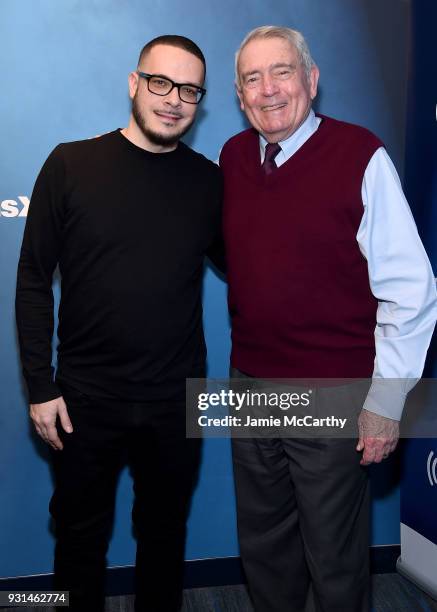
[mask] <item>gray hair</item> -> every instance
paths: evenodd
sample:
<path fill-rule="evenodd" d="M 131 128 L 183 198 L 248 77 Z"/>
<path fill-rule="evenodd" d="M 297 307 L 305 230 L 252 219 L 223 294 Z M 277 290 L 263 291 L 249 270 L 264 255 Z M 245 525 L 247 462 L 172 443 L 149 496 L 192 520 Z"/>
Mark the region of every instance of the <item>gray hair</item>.
<path fill-rule="evenodd" d="M 250 31 L 245 37 L 235 55 L 235 73 L 237 88 L 241 88 L 238 66 L 240 55 L 245 46 L 254 39 L 265 38 L 281 38 L 286 40 L 292 44 L 296 49 L 305 74 L 309 81 L 312 68 L 315 64 L 310 52 L 309 48 L 303 35 L 298 31 L 287 27 L 271 26 L 261 26 Z"/>

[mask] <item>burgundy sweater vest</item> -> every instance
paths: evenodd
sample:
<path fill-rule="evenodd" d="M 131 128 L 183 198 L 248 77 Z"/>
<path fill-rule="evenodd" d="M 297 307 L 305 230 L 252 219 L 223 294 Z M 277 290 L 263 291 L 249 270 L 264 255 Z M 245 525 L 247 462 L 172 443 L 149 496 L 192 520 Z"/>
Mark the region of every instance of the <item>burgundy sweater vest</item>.
<path fill-rule="evenodd" d="M 363 176 L 369 160 L 382 143 L 364 128 L 322 116 L 322 121 L 318 129 L 290 159 L 267 177 L 260 167 L 258 134 L 251 128 L 230 139 L 223 148 L 220 161 L 225 176 L 224 230 L 227 252 L 230 315 L 232 319 L 232 365 L 247 374 L 259 377 L 370 377 L 373 370 L 375 351 L 374 335 L 377 303 L 370 290 L 367 265 L 355 238 L 363 215 L 361 192 Z"/>

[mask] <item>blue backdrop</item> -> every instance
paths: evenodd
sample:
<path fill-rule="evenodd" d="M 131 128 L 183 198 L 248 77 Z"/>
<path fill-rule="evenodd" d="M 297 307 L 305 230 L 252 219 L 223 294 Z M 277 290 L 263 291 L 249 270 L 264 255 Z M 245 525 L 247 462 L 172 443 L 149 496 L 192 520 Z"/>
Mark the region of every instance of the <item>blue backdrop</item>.
<path fill-rule="evenodd" d="M 191 146 L 215 160 L 224 141 L 245 125 L 238 107 L 233 84 L 233 55 L 242 37 L 255 26 L 272 23 L 294 27 L 304 31 L 322 74 L 317 107 L 320 112 L 367 126 L 382 138 L 402 176 L 403 172 L 408 10 L 408 2 L 389 0 L 380 3 L 363 0 L 291 0 L 285 1 L 241 0 L 237 9 L 234 1 L 166 0 L 156 1 L 133 0 L 1 0 L 0 105 L 0 360 L 1 409 L 0 413 L 1 551 L 0 577 L 50 572 L 53 542 L 47 510 L 52 484 L 46 449 L 34 435 L 28 421 L 26 400 L 20 375 L 13 312 L 16 267 L 29 197 L 36 175 L 51 149 L 59 142 L 85 138 L 126 125 L 129 111 L 126 76 L 136 65 L 139 50 L 147 40 L 164 33 L 178 33 L 193 38 L 204 51 L 208 65 L 207 94 L 196 127 L 186 140 Z M 201 479 L 194 498 L 190 517 L 187 553 L 188 559 L 237 555 L 233 492 L 228 441 L 209 440 L 205 446 Z M 205 280 L 204 300 L 210 376 L 227 376 L 229 340 L 225 285 L 208 270 Z M 395 457 L 373 472 L 373 544 L 399 543 L 398 461 Z M 132 496 L 130 475 L 125 470 L 120 480 L 114 531 L 108 559 L 112 565 L 132 564 L 134 557 L 134 542 L 129 520 Z"/>
<path fill-rule="evenodd" d="M 416 3 L 413 7 L 411 18 L 411 54 L 409 74 L 405 187 L 423 240 L 435 272 L 437 271 L 437 117 L 436 113 L 437 87 L 435 60 L 430 50 L 430 42 L 434 34 L 434 26 L 437 20 L 437 3 L 427 3 L 424 7 Z M 401 495 L 401 520 L 404 526 L 402 535 L 401 568 L 412 579 L 425 586 L 429 593 L 437 594 L 437 579 L 435 568 L 437 557 L 437 524 L 435 519 L 437 503 L 437 483 L 432 468 L 437 450 L 437 440 L 429 439 L 409 440 L 404 448 Z M 437 343 L 434 339 L 429 352 L 425 371 L 427 376 L 437 377 Z"/>

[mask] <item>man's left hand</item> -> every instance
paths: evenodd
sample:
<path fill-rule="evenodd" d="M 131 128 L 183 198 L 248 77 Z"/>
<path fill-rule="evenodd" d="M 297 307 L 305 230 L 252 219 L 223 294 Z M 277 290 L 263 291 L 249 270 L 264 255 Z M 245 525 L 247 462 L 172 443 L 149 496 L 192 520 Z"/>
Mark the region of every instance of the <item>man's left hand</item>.
<path fill-rule="evenodd" d="M 364 409 L 363 408 L 358 418 L 359 440 L 356 449 L 358 451 L 363 451 L 360 465 L 369 465 L 372 463 L 379 463 L 389 455 L 396 448 L 399 437 L 399 422 L 395 420 L 382 416 Z"/>

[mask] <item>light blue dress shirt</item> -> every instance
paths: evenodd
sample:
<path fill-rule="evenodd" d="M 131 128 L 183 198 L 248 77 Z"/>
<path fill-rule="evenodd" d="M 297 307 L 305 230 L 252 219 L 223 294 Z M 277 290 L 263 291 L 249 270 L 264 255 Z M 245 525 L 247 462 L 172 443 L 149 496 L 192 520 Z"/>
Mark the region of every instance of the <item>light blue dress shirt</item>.
<path fill-rule="evenodd" d="M 361 192 L 363 205 L 363 215 L 356 237 L 361 252 L 367 261 L 370 289 L 378 301 L 375 332 L 375 360 L 371 386 L 363 407 L 372 412 L 397 420 L 401 417 L 407 393 L 412 389 L 422 374 L 426 355 L 437 317 L 437 300 L 436 285 L 431 266 L 420 239 L 412 214 L 402 190 L 398 175 L 385 149 L 381 147 L 374 153 L 367 166 L 363 179 Z M 274 160 L 278 167 L 286 162 L 317 130 L 322 120 L 311 110 L 303 124 L 286 140 L 279 142 L 281 150 Z M 267 142 L 260 134 L 260 159 L 262 163 Z"/>

